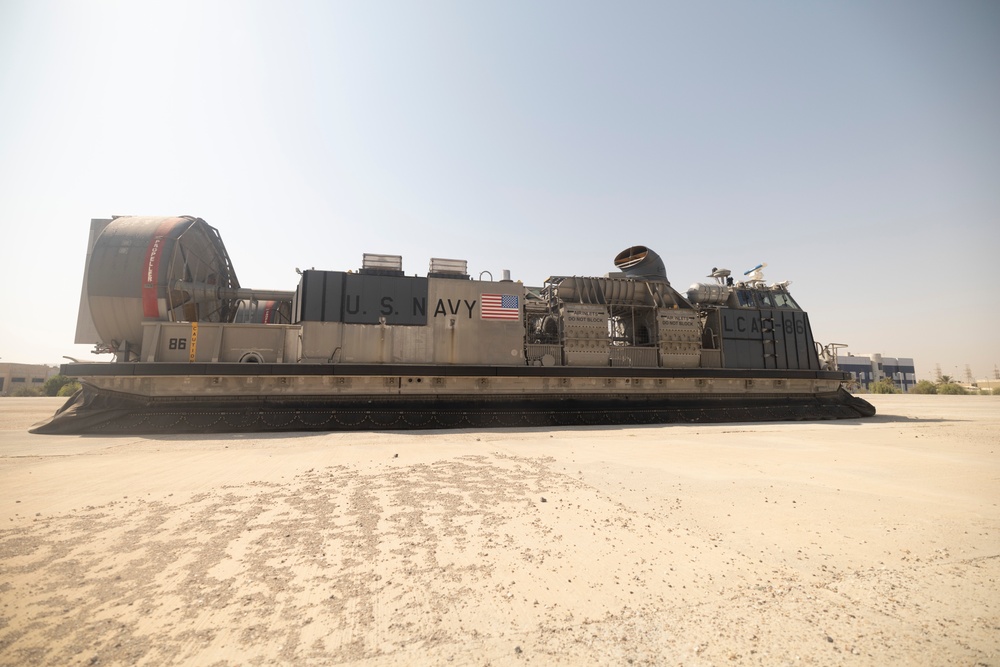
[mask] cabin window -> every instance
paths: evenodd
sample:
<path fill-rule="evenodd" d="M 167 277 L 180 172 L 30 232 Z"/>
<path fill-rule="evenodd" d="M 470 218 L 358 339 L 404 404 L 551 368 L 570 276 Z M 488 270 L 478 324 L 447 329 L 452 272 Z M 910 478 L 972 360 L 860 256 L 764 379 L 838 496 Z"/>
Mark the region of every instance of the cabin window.
<path fill-rule="evenodd" d="M 788 308 L 797 309 L 799 308 L 797 304 L 787 292 L 774 292 L 772 294 L 777 308 Z"/>
<path fill-rule="evenodd" d="M 754 308 L 756 305 L 752 291 L 744 289 L 742 290 L 737 290 L 737 296 L 740 307 Z"/>
<path fill-rule="evenodd" d="M 774 301 L 771 296 L 770 292 L 757 292 L 757 296 L 759 300 L 761 307 L 766 308 L 774 308 L 775 306 Z"/>

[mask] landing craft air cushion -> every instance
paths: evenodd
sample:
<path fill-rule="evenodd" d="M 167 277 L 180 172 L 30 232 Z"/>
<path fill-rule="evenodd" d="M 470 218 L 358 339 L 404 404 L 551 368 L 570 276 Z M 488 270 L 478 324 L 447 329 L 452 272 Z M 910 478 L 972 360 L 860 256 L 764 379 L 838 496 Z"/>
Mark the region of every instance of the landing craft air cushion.
<path fill-rule="evenodd" d="M 61 373 L 78 379 L 83 387 L 49 420 L 34 427 L 33 433 L 171 433 L 468 428 L 565 425 L 840 419 L 872 416 L 875 408 L 843 389 L 850 376 L 836 368 L 836 351 L 814 342 L 808 317 L 791 296 L 786 283 L 765 285 L 759 264 L 736 283 L 727 269 L 712 269 L 712 282 L 695 283 L 683 295 L 670 285 L 661 257 L 645 246 L 631 246 L 614 257 L 616 271 L 603 277 L 553 276 L 536 288 L 508 279 L 473 280 L 464 261 L 434 258 L 425 276 L 406 276 L 399 256 L 366 254 L 358 271 L 302 270 L 295 291 L 242 288 L 218 231 L 199 218 L 185 217 L 120 217 L 92 222 L 76 340 L 115 356 L 112 363 L 65 363 Z"/>

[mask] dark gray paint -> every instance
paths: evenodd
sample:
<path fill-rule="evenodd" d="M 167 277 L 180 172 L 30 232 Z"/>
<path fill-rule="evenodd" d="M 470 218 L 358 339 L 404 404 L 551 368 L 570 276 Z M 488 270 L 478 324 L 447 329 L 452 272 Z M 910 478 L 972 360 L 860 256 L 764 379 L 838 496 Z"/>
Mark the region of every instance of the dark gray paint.
<path fill-rule="evenodd" d="M 819 364 L 807 314 L 799 310 L 783 309 L 722 309 L 720 313 L 725 364 L 726 368 L 753 368 L 819 370 Z"/>
<path fill-rule="evenodd" d="M 382 317 L 388 325 L 410 325 L 422 326 L 427 324 L 428 278 L 366 275 L 327 271 L 305 271 L 300 282 L 300 302 L 298 310 L 299 321 L 341 322 L 355 324 L 378 324 Z"/>

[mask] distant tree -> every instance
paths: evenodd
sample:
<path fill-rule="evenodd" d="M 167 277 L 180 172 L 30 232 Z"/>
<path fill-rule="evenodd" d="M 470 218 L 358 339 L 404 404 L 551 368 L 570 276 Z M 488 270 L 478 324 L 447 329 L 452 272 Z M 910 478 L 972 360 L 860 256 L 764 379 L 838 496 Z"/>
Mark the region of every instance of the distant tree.
<path fill-rule="evenodd" d="M 72 380 L 61 387 L 58 391 L 56 395 L 60 397 L 66 397 L 71 396 L 78 391 L 81 387 L 78 381 Z"/>
<path fill-rule="evenodd" d="M 1000 387 L 994 387 L 992 390 L 993 395 L 1000 395 Z"/>
<path fill-rule="evenodd" d="M 20 387 L 12 391 L 10 395 L 16 397 L 35 397 L 43 395 L 40 387 L 25 386 L 24 387 Z"/>
<path fill-rule="evenodd" d="M 965 395 L 968 393 L 965 388 L 955 383 L 952 382 L 938 385 L 936 389 L 938 394 L 957 395 Z"/>
<path fill-rule="evenodd" d="M 941 375 L 937 380 L 937 385 L 949 384 L 953 383 L 953 378 L 948 375 Z"/>
<path fill-rule="evenodd" d="M 937 389 L 936 385 L 928 380 L 921 380 L 909 390 L 911 394 L 937 394 Z"/>
<path fill-rule="evenodd" d="M 869 391 L 874 394 L 897 394 L 902 392 L 893 382 L 891 378 L 886 377 L 869 384 Z"/>
<path fill-rule="evenodd" d="M 47 379 L 42 386 L 42 391 L 45 396 L 55 396 L 60 395 L 60 391 L 65 385 L 76 382 L 72 378 L 59 374 L 57 374 Z"/>

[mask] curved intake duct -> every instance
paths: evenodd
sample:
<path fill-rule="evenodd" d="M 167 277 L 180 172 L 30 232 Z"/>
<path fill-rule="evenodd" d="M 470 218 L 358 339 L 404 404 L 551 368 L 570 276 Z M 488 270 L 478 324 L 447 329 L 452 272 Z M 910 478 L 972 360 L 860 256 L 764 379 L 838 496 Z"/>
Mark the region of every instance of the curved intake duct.
<path fill-rule="evenodd" d="M 625 249 L 615 257 L 614 264 L 620 270 L 630 279 L 658 280 L 669 283 L 663 261 L 656 252 L 644 246 L 638 245 Z"/>

